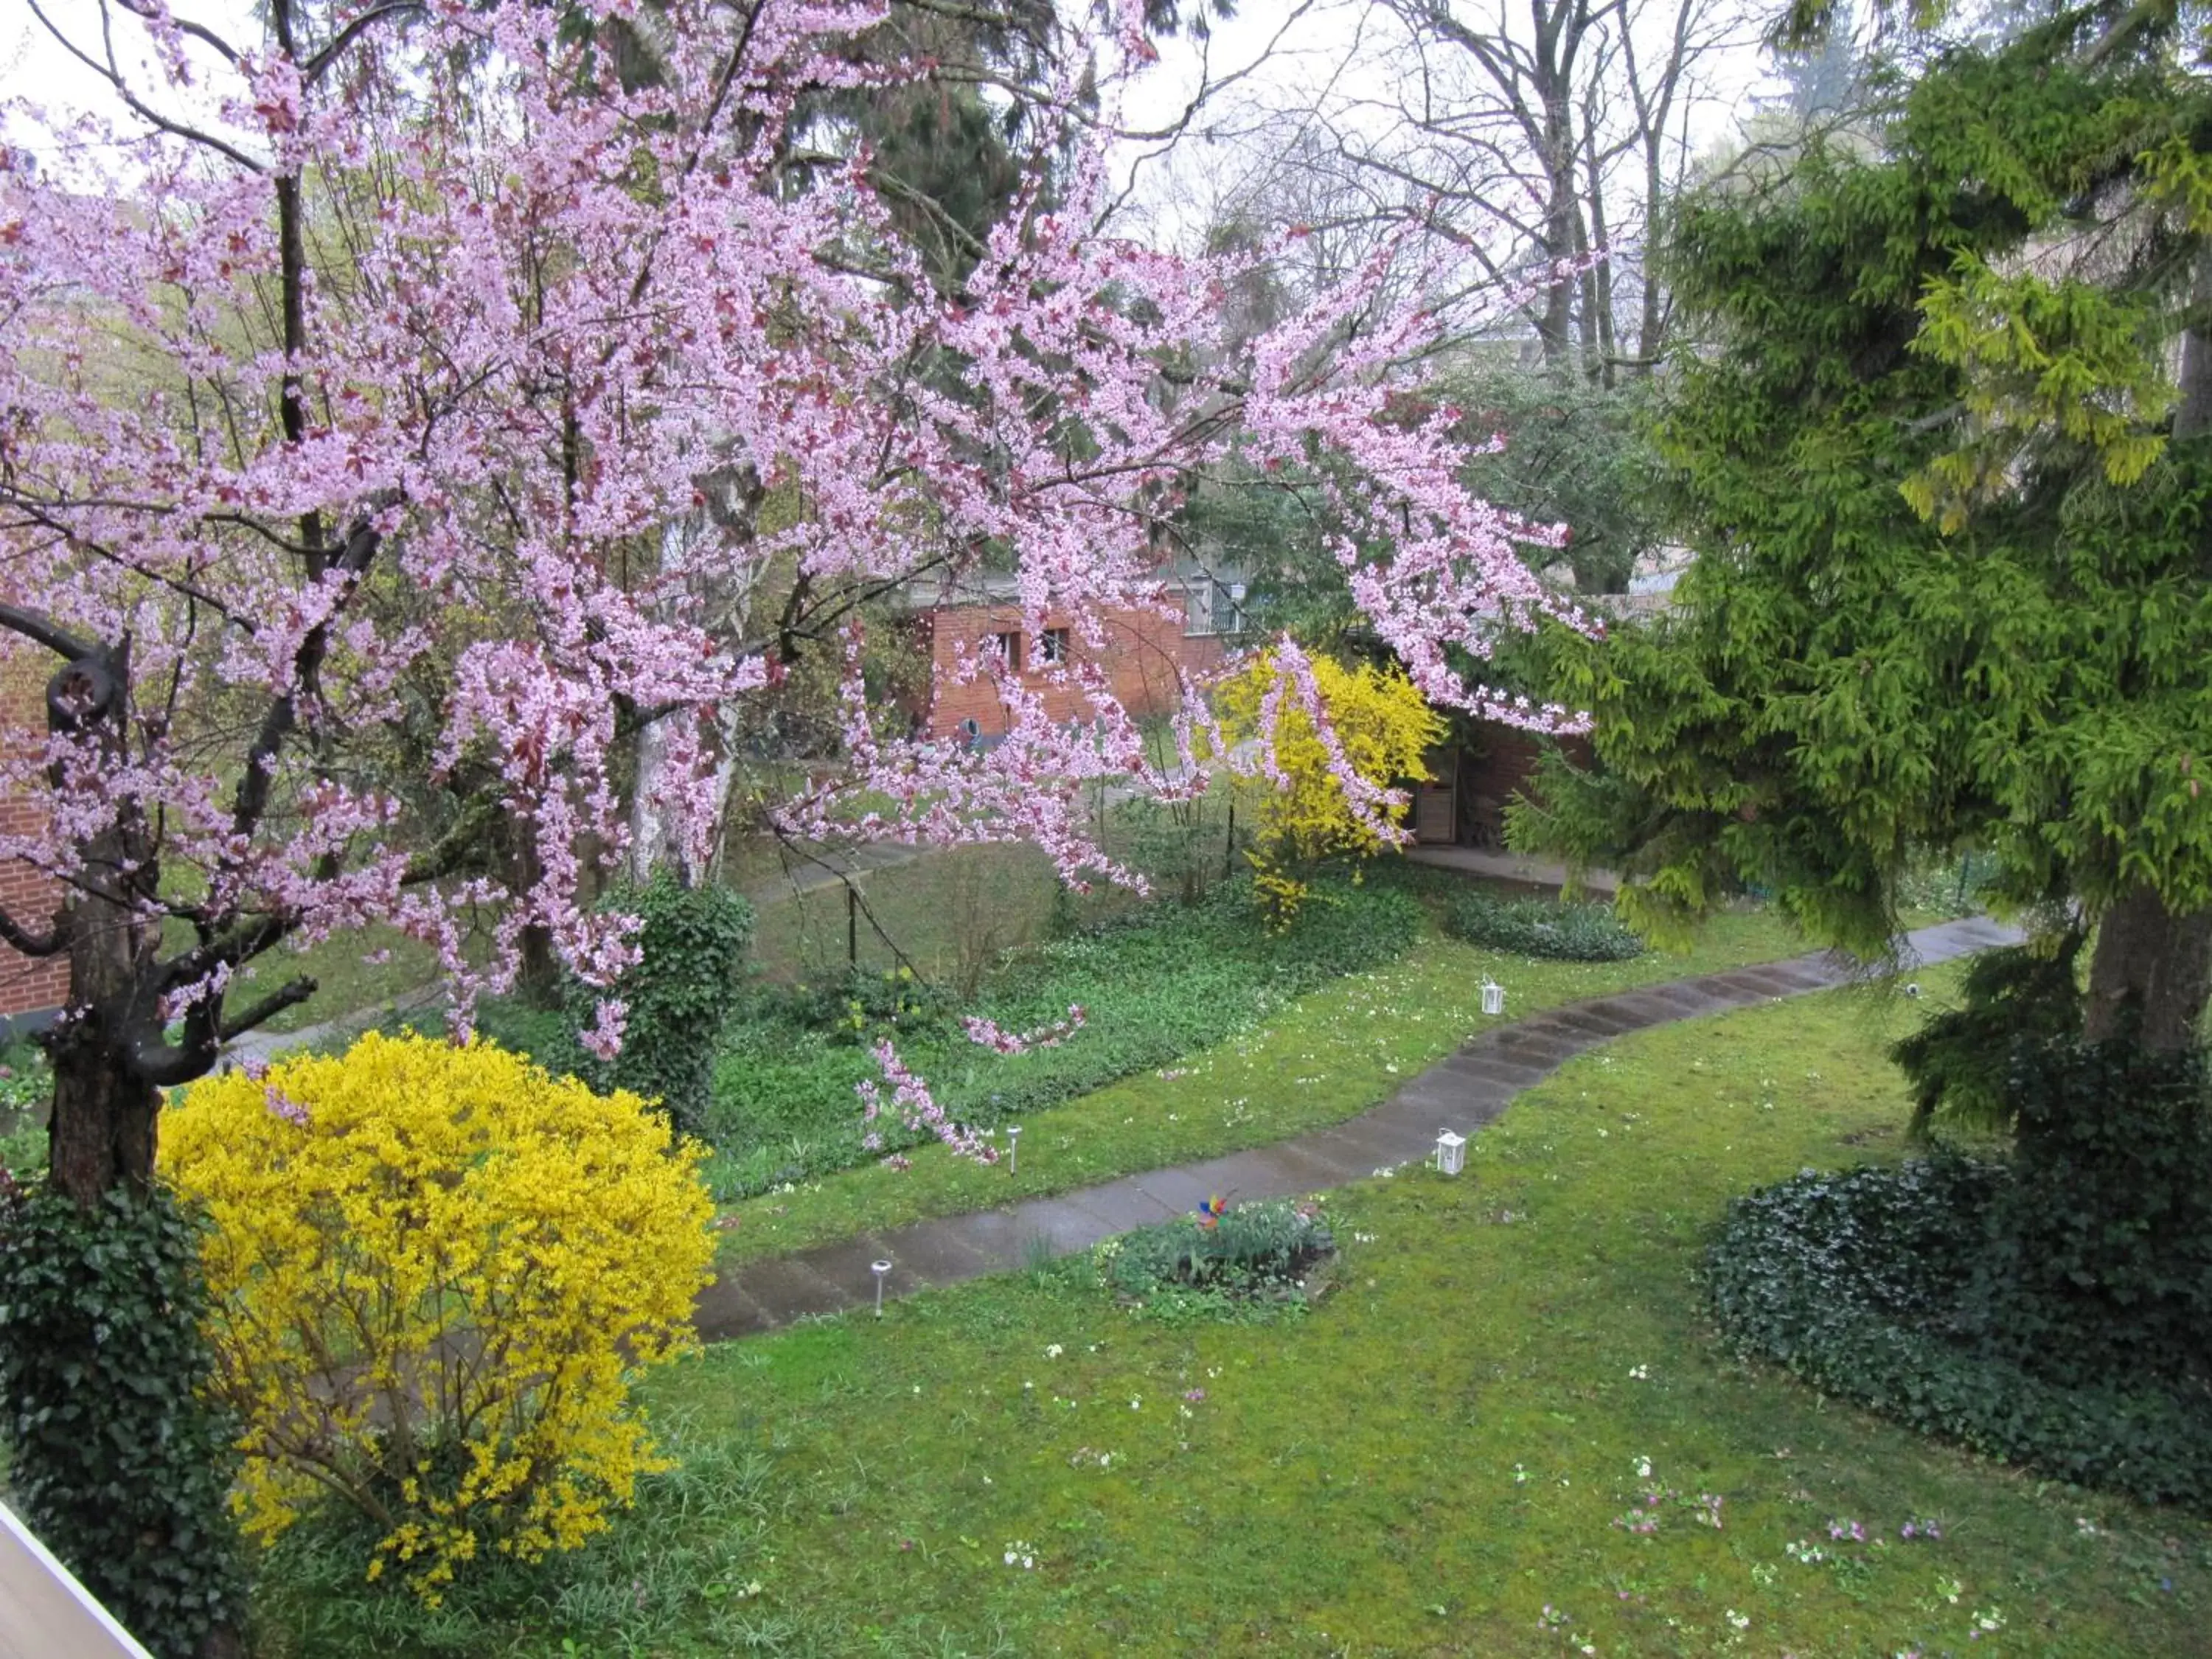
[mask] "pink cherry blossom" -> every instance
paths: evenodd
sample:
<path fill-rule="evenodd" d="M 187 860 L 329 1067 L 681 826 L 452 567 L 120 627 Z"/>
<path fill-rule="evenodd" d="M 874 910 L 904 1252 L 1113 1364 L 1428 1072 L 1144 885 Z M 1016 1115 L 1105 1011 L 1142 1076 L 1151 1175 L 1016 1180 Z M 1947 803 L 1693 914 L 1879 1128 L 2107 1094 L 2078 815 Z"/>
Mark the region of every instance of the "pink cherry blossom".
<path fill-rule="evenodd" d="M 747 715 L 807 650 L 842 651 L 841 767 L 775 811 L 785 832 L 928 843 L 1030 842 L 1073 884 L 1142 882 L 1091 840 L 1085 798 L 1094 784 L 1176 800 L 1204 786 L 1197 757 L 1224 752 L 1199 682 L 1180 686 L 1173 767 L 1157 766 L 1095 665 L 973 659 L 1010 709 L 1006 741 L 987 754 L 918 738 L 869 700 L 858 647 L 864 605 L 918 579 L 1008 569 L 1033 641 L 1049 611 L 1095 646 L 1115 608 L 1164 605 L 1154 520 L 1231 459 L 1278 471 L 1329 452 L 1344 582 L 1431 702 L 1538 730 L 1578 725 L 1481 683 L 1498 638 L 1545 614 L 1595 627 L 1539 585 L 1520 553 L 1563 538 L 1466 493 L 1454 410 L 1406 420 L 1400 399 L 1446 319 L 1382 301 L 1390 252 L 1255 340 L 1231 338 L 1219 298 L 1255 256 L 1178 257 L 1116 234 L 1109 144 L 1121 88 L 1152 57 L 1140 0 L 1116 0 L 1066 37 L 1036 107 L 1025 178 L 957 289 L 934 286 L 856 154 L 819 153 L 822 94 L 931 73 L 930 64 L 848 49 L 886 15 L 872 0 L 669 0 L 653 11 L 660 74 L 626 87 L 588 24 L 635 13 L 628 0 L 437 0 L 421 7 L 272 0 L 252 36 L 218 49 L 158 0 L 135 0 L 114 26 L 144 31 L 155 67 L 99 112 L 61 118 L 12 100 L 4 130 L 35 136 L 0 161 L 0 631 L 50 682 L 51 732 L 0 752 L 0 791 L 38 805 L 40 824 L 0 834 L 0 858 L 24 860 L 142 939 L 145 997 L 120 1010 L 75 991 L 64 1024 L 152 1086 L 206 1070 L 220 1041 L 313 988 L 236 1009 L 234 970 L 271 948 L 384 921 L 438 951 L 465 1031 L 475 998 L 510 987 L 532 938 L 589 983 L 608 985 L 635 960 L 635 920 L 591 905 L 600 875 L 636 856 L 703 872 L 720 839 Z M 1396 799 L 1346 763 L 1294 642 L 1273 647 L 1355 811 L 1382 827 Z M 878 1055 L 898 1115 L 987 1158 L 885 1045 Z M 1062 1041 L 1081 1021 L 1015 1036 L 973 1021 L 975 1040 L 1006 1053 Z M 46 917 L 7 917 L 16 948 L 74 949 Z M 623 1009 L 610 1001 L 584 1039 L 602 1053 L 619 1042 Z M 1073 692 L 1081 719 L 1048 717 L 1042 685 Z M 1279 779 L 1267 744 L 1234 765 Z"/>

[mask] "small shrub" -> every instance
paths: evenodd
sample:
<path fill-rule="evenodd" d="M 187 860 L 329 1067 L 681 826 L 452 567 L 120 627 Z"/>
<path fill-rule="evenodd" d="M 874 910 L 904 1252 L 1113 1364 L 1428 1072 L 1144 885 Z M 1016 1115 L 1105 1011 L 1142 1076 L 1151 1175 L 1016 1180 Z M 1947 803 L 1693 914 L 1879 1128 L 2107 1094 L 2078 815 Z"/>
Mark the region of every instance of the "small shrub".
<path fill-rule="evenodd" d="M 571 981 L 565 999 L 574 1030 L 588 1030 L 602 999 L 611 997 L 626 1006 L 626 1026 L 620 1050 L 611 1060 L 602 1060 L 578 1048 L 568 1066 L 596 1089 L 629 1091 L 659 1105 L 684 1134 L 701 1133 L 711 1099 L 714 1055 L 722 1030 L 743 995 L 743 959 L 753 933 L 754 912 L 744 897 L 714 883 L 687 888 L 664 874 L 644 886 L 619 888 L 608 897 L 606 908 L 639 915 L 641 960 L 606 990 Z"/>
<path fill-rule="evenodd" d="M 919 1030 L 951 1030 L 957 1001 L 945 988 L 917 978 L 910 969 L 902 966 L 883 971 L 854 966 L 790 990 L 775 993 L 773 999 L 780 1018 L 836 1043 L 870 1049 L 884 1036 L 904 1037 Z"/>
<path fill-rule="evenodd" d="M 348 1509 L 328 1508 L 289 1530 L 271 1547 L 255 1599 L 256 1622 L 269 1633 L 268 1652 L 307 1659 L 328 1656 L 403 1654 L 412 1659 L 474 1659 L 516 1652 L 518 1631 L 532 1632 L 526 1651 L 542 1655 L 737 1654 L 760 1650 L 763 1517 L 775 1498 L 772 1461 L 740 1435 L 706 1435 L 679 1416 L 656 1425 L 676 1467 L 639 1480 L 634 1508 L 623 1522 L 575 1551 L 534 1563 L 495 1557 L 451 1585 L 434 1606 L 363 1583 L 360 1562 L 378 1539 L 374 1522 Z"/>
<path fill-rule="evenodd" d="M 1304 1283 L 1319 1262 L 1334 1252 L 1334 1241 L 1325 1221 L 1315 1208 L 1279 1200 L 1227 1207 L 1216 1219 L 1197 1214 L 1138 1230 L 1116 1240 L 1104 1253 L 1104 1277 L 1124 1297 L 1147 1300 L 1189 1291 L 1233 1301 L 1304 1302 Z"/>
<path fill-rule="evenodd" d="M 1364 859 L 1386 848 L 1375 821 L 1401 824 L 1409 802 L 1401 791 L 1396 801 L 1354 803 L 1304 698 L 1315 696 L 1355 782 L 1373 792 L 1387 789 L 1406 778 L 1427 777 L 1426 752 L 1442 739 L 1446 726 L 1401 669 L 1361 663 L 1348 667 L 1325 655 L 1311 657 L 1304 680 L 1272 649 L 1221 685 L 1218 696 L 1226 732 L 1233 742 L 1272 743 L 1279 786 L 1254 791 L 1254 845 L 1248 856 L 1258 876 L 1255 892 L 1279 923 L 1291 919 L 1308 896 L 1312 872 L 1322 861 L 1346 855 Z"/>
<path fill-rule="evenodd" d="M 1580 962 L 1610 962 L 1632 959 L 1644 950 L 1644 940 L 1619 921 L 1610 906 L 1589 903 L 1571 904 L 1537 899 L 1508 900 L 1472 887 L 1453 895 L 1446 906 L 1445 931 L 1466 942 L 1528 957 Z"/>
<path fill-rule="evenodd" d="M 631 1093 L 599 1096 L 480 1041 L 465 1046 L 368 1034 L 343 1057 L 297 1057 L 255 1079 L 236 1072 L 193 1085 L 164 1126 L 161 1160 L 180 1193 L 210 1218 L 201 1257 L 212 1299 L 206 1325 L 216 1358 L 213 1395 L 242 1419 L 245 1464 L 237 1500 L 249 1534 L 270 1541 L 323 1496 L 352 1505 L 376 1524 L 369 1576 L 395 1562 L 428 1596 L 486 1549 L 532 1559 L 580 1543 L 630 1498 L 638 1475 L 665 1467 L 629 1403 L 629 1374 L 663 1361 L 689 1344 L 690 1303 L 709 1271 L 711 1206 L 695 1171 L 702 1153 Z"/>
<path fill-rule="evenodd" d="M 215 1364 L 198 1317 L 204 1304 L 198 1226 L 159 1189 L 137 1199 L 117 1190 L 88 1211 L 48 1190 L 24 1191 L 0 1176 L 0 1401 L 4 1401 L 10 1495 L 33 1528 L 118 1620 L 162 1659 L 188 1659 L 211 1637 L 234 1629 L 243 1608 L 244 1576 L 228 1508 L 236 1422 L 206 1391 Z"/>
<path fill-rule="evenodd" d="M 1914 1135 L 1923 1136 L 1936 1119 L 1978 1129 L 2011 1129 L 2018 1097 L 2012 1081 L 2024 1058 L 2055 1041 L 2078 1038 L 2082 1012 L 2075 966 L 2085 937 L 2077 930 L 1979 954 L 1968 965 L 1956 1006 L 1933 1012 L 1919 1030 L 1893 1045 L 1889 1054 L 1914 1086 Z"/>

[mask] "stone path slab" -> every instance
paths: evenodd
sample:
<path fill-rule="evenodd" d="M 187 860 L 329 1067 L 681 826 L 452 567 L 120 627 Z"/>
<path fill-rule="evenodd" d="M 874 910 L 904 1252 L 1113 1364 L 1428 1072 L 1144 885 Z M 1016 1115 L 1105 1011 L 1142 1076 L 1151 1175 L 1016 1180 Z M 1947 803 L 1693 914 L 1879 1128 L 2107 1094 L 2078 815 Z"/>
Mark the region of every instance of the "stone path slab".
<path fill-rule="evenodd" d="M 1498 1116 L 1514 1097 L 1571 1058 L 1623 1033 L 1844 985 L 1861 971 L 1847 960 L 1819 952 L 1771 964 L 1687 979 L 1564 1006 L 1481 1034 L 1404 1085 L 1382 1104 L 1347 1121 L 1264 1146 L 994 1210 L 929 1220 L 742 1266 L 708 1285 L 696 1302 L 694 1322 L 705 1340 L 753 1335 L 804 1318 L 873 1304 L 872 1261 L 890 1259 L 885 1299 L 1088 1249 L 1105 1237 L 1193 1210 L 1207 1194 L 1219 1193 L 1240 1201 L 1303 1194 L 1426 1157 L 1443 1128 L 1470 1135 Z M 1899 963 L 1906 971 L 2019 940 L 2018 932 L 1979 916 L 1918 930 L 1899 940 Z"/>

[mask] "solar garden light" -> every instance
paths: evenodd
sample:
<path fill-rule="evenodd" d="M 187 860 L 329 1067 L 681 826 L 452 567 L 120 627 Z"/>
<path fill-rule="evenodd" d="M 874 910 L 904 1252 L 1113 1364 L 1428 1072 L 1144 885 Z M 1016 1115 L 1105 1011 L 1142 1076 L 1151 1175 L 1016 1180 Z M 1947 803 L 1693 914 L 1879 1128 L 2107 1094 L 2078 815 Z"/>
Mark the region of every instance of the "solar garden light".
<path fill-rule="evenodd" d="M 1007 1132 L 1008 1139 L 1009 1170 L 1010 1176 L 1018 1171 L 1018 1139 L 1021 1133 L 1021 1126 L 1016 1124 L 1008 1126 Z"/>
<path fill-rule="evenodd" d="M 1480 986 L 1482 1011 L 1485 1015 L 1498 1015 L 1503 1012 L 1504 995 L 1504 988 L 1494 981 L 1486 979 Z"/>
<path fill-rule="evenodd" d="M 878 1320 L 882 1316 L 884 1278 L 894 1265 L 891 1261 L 885 1259 L 872 1261 L 871 1267 L 875 1278 L 875 1316 Z"/>
<path fill-rule="evenodd" d="M 1436 1168 L 1444 1176 L 1456 1176 L 1462 1170 L 1466 1138 L 1448 1129 L 1439 1133 L 1435 1156 Z"/>

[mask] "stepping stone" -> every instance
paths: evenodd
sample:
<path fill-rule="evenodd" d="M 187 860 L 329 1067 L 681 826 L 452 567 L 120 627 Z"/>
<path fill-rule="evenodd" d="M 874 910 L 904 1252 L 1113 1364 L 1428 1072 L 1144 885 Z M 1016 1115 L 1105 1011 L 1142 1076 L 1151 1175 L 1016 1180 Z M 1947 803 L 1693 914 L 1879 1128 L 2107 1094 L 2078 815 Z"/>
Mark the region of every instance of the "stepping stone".
<path fill-rule="evenodd" d="M 1433 1147 L 1437 1134 L 1447 1127 L 1466 1136 L 1501 1115 L 1518 1092 L 1502 1089 L 1483 1093 L 1462 1092 L 1444 1106 L 1394 1102 L 1353 1121 L 1362 1124 L 1374 1124 L 1405 1136 L 1409 1145 L 1418 1143 L 1425 1157 Z"/>
<path fill-rule="evenodd" d="M 763 1307 L 740 1288 L 734 1275 L 722 1273 L 704 1287 L 695 1302 L 691 1322 L 702 1341 L 716 1341 L 772 1329 L 775 1323 Z"/>
<path fill-rule="evenodd" d="M 773 1325 L 788 1324 L 799 1318 L 836 1313 L 858 1304 L 860 1292 L 831 1283 L 812 1270 L 803 1257 L 794 1256 L 750 1262 L 738 1269 L 738 1288 L 763 1311 Z"/>
<path fill-rule="evenodd" d="M 1849 969 L 1819 958 L 1796 958 L 1762 967 L 1759 971 L 1803 991 L 1832 988 L 1847 981 Z"/>
<path fill-rule="evenodd" d="M 1576 1004 L 1578 1012 L 1617 1022 L 1624 1033 L 1646 1029 L 1654 1024 L 1680 1017 L 1680 1010 L 1668 1005 L 1656 1002 L 1633 993 L 1625 993 Z"/>
<path fill-rule="evenodd" d="M 1721 1000 L 1720 1006 L 1732 1010 L 1741 1009 L 1767 1000 L 1774 994 L 1765 987 L 1752 984 L 1737 973 L 1710 975 L 1685 983 L 1686 988 L 1692 988 Z"/>
<path fill-rule="evenodd" d="M 1231 1155 L 1196 1166 L 1194 1172 L 1201 1176 L 1211 1191 L 1218 1191 L 1237 1203 L 1264 1198 L 1297 1195 L 1346 1182 L 1352 1173 L 1330 1163 L 1325 1166 L 1312 1156 L 1310 1137 L 1301 1137 L 1297 1141 Z M 1318 1176 L 1308 1173 L 1320 1169 Z"/>
<path fill-rule="evenodd" d="M 1137 1178 L 1126 1177 L 1113 1182 L 1061 1194 L 1057 1201 L 1089 1212 L 1103 1222 L 1107 1234 L 1119 1233 L 1169 1218 L 1178 1212 L 1146 1191 Z"/>
<path fill-rule="evenodd" d="M 1165 1208 L 1170 1215 L 1194 1213 L 1212 1191 L 1187 1169 L 1172 1168 L 1152 1170 L 1132 1178 L 1134 1183 Z"/>
<path fill-rule="evenodd" d="M 1492 1050 L 1494 1056 L 1515 1063 L 1527 1062 L 1540 1066 L 1547 1073 L 1596 1044 L 1596 1039 L 1587 1033 L 1573 1032 L 1557 1026 L 1546 1030 L 1527 1030 L 1499 1036 Z"/>
<path fill-rule="evenodd" d="M 1118 1231 L 1091 1212 L 1058 1198 L 1033 1200 L 1017 1206 L 1012 1215 L 1039 1243 L 1039 1248 L 1053 1255 L 1062 1255 L 1085 1249 Z"/>
<path fill-rule="evenodd" d="M 1462 1073 L 1443 1074 L 1431 1070 L 1364 1116 L 1407 1122 L 1430 1121 L 1443 1125 L 1470 1111 L 1493 1106 L 1500 1107 L 1519 1090 L 1504 1084 L 1481 1082 Z"/>
<path fill-rule="evenodd" d="M 1235 1155 L 1237 1173 L 1227 1177 L 1228 1183 L 1210 1189 L 1230 1193 L 1239 1180 L 1252 1183 L 1249 1192 L 1279 1195 L 1303 1194 L 1337 1185 L 1367 1171 L 1350 1159 L 1348 1146 L 1334 1148 L 1339 1156 L 1332 1158 L 1319 1154 L 1303 1138 Z"/>
<path fill-rule="evenodd" d="M 1544 1079 L 1553 1068 L 1540 1068 L 1498 1059 L 1485 1054 L 1463 1052 L 1425 1075 L 1425 1080 L 1442 1073 L 1444 1078 L 1463 1079 L 1474 1089 L 1502 1087 L 1516 1092 Z"/>
<path fill-rule="evenodd" d="M 870 1234 L 804 1251 L 798 1259 L 814 1273 L 831 1285 L 848 1291 L 856 1304 L 872 1305 L 875 1279 L 870 1264 L 878 1260 L 891 1260 L 894 1267 L 886 1275 L 885 1293 L 887 1297 L 927 1287 L 927 1283 L 908 1261 L 894 1254 L 884 1241 Z"/>
<path fill-rule="evenodd" d="M 927 1223 L 886 1236 L 883 1241 L 886 1257 L 894 1262 L 894 1270 L 886 1279 L 886 1297 L 903 1293 L 902 1287 L 908 1276 L 928 1285 L 951 1285 L 1019 1264 L 1018 1261 L 1003 1263 L 969 1243 L 957 1216 L 942 1222 Z"/>
<path fill-rule="evenodd" d="M 1597 1013 L 1586 1005 L 1572 1005 L 1552 1011 L 1546 1018 L 1555 1024 L 1589 1036 L 1601 1042 L 1635 1029 L 1628 1021 L 1619 1017 Z"/>
<path fill-rule="evenodd" d="M 1366 1172 L 1424 1155 L 1431 1139 L 1407 1127 L 1376 1124 L 1357 1118 L 1336 1128 L 1300 1138 L 1306 1146 L 1345 1146 L 1347 1157 L 1364 1160 Z"/>
<path fill-rule="evenodd" d="M 896 1254 L 906 1235 L 932 1229 L 957 1230 L 963 1246 L 989 1263 L 991 1271 L 1010 1271 L 1027 1265 L 1048 1242 L 1036 1228 L 1024 1222 L 1012 1209 L 975 1212 L 921 1224 L 890 1236 L 889 1242 Z"/>
<path fill-rule="evenodd" d="M 1705 988 L 1693 981 L 1645 988 L 1635 994 L 1644 1001 L 1669 1009 L 1669 1018 L 1694 1018 L 1735 1006 L 1739 1000 L 1728 994 Z M 1648 1029 L 1651 1022 L 1644 1022 L 1641 1029 Z"/>

